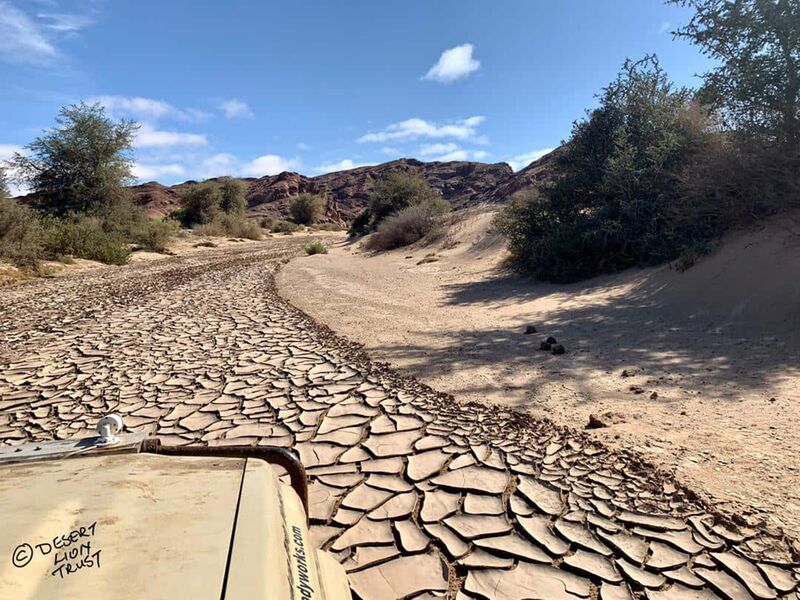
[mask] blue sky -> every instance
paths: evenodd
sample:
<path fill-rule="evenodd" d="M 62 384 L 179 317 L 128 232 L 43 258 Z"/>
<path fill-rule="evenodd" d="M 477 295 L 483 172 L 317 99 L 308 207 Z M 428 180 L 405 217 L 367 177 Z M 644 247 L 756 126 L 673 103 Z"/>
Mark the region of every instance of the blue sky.
<path fill-rule="evenodd" d="M 168 183 L 228 174 L 259 176 L 291 169 L 309 175 L 406 156 L 429 160 L 506 161 L 518 169 L 568 136 L 572 122 L 595 102 L 594 95 L 615 76 L 624 60 L 655 51 L 675 82 L 696 86 L 695 75 L 709 66 L 694 48 L 671 38 L 670 29 L 689 20 L 686 10 L 654 0 L 417 0 L 287 0 L 283 1 L 205 0 L 0 0 L 0 160 L 50 126 L 60 106 L 82 100 L 100 100 L 114 116 L 132 118 L 142 123 L 135 152 L 138 178 Z"/>

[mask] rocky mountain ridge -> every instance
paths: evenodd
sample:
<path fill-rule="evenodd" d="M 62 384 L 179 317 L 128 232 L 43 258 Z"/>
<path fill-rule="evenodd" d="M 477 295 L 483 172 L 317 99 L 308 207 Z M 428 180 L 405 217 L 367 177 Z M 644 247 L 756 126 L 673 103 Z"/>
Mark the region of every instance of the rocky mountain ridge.
<path fill-rule="evenodd" d="M 477 162 L 424 162 L 413 159 L 400 159 L 380 164 L 308 177 L 291 171 L 259 178 L 243 178 L 247 185 L 248 215 L 252 218 L 274 217 L 283 218 L 288 216 L 289 198 L 307 192 L 321 195 L 327 199 L 326 217 L 333 222 L 349 222 L 368 204 L 369 192 L 374 181 L 389 172 L 399 170 L 419 173 L 436 190 L 457 209 L 484 203 L 497 203 L 505 201 L 509 196 L 550 176 L 552 169 L 552 152 L 515 174 L 507 163 L 490 164 Z M 196 182 L 189 181 L 172 186 L 165 186 L 156 182 L 149 182 L 131 187 L 136 202 L 147 209 L 150 214 L 156 216 L 168 214 L 179 207 L 181 191 Z"/>

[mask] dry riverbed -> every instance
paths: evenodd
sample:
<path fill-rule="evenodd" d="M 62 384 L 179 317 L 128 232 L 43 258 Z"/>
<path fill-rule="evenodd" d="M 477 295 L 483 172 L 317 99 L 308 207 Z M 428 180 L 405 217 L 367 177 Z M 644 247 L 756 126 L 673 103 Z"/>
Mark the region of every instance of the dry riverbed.
<path fill-rule="evenodd" d="M 489 232 L 490 214 L 479 211 L 459 219 L 446 240 L 435 245 L 373 256 L 360 252 L 357 245 L 341 243 L 328 255 L 294 259 L 279 275 L 280 292 L 294 304 L 338 332 L 363 344 L 370 354 L 458 399 L 518 408 L 570 427 L 584 428 L 593 414 L 606 426 L 588 432 L 611 445 L 638 450 L 648 460 L 671 471 L 725 512 L 754 514 L 766 522 L 800 535 L 800 427 L 800 214 L 784 215 L 756 231 L 734 235 L 714 254 L 683 274 L 667 268 L 628 272 L 568 286 L 536 284 L 503 271 L 504 243 Z M 551 334 L 566 346 L 567 354 L 558 357 L 538 349 L 540 341 Z M 524 335 L 527 324 L 537 327 L 536 334 Z"/>

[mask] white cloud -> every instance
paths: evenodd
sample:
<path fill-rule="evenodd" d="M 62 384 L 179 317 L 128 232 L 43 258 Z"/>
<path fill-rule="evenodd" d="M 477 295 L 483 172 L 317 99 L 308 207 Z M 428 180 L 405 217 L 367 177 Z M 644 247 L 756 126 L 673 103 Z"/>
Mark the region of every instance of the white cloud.
<path fill-rule="evenodd" d="M 480 68 L 480 62 L 473 58 L 474 45 L 466 43 L 444 51 L 437 62 L 429 70 L 423 79 L 444 83 L 449 83 L 465 77 Z"/>
<path fill-rule="evenodd" d="M 327 163 L 313 168 L 316 173 L 321 174 L 352 169 L 374 163 L 356 163 L 350 159 L 345 159 L 334 163 Z"/>
<path fill-rule="evenodd" d="M 74 14 L 48 13 L 39 13 L 37 17 L 50 22 L 43 24 L 45 28 L 64 33 L 75 33 L 95 23 L 94 19 L 87 16 Z"/>
<path fill-rule="evenodd" d="M 437 143 L 435 144 L 430 144 L 422 146 L 418 152 L 420 156 L 440 155 L 458 150 L 458 145 L 454 143 Z"/>
<path fill-rule="evenodd" d="M 432 144 L 434 145 L 424 146 L 420 150 L 419 155 L 425 157 L 429 157 L 429 160 L 444 162 L 453 161 L 458 161 L 481 160 L 489 156 L 488 152 L 481 150 L 460 149 L 456 144 Z"/>
<path fill-rule="evenodd" d="M 384 142 L 392 140 L 413 140 L 425 137 L 430 138 L 445 138 L 468 139 L 475 136 L 477 127 L 485 121 L 485 117 L 476 116 L 447 123 L 437 123 L 418 118 L 413 118 L 389 125 L 383 131 L 368 133 L 357 139 L 358 143 L 375 142 Z"/>
<path fill-rule="evenodd" d="M 203 146 L 208 144 L 206 136 L 201 134 L 159 130 L 147 124 L 143 124 L 138 131 L 136 135 L 134 144 L 137 148 L 152 147 L 181 146 Z"/>
<path fill-rule="evenodd" d="M 205 159 L 201 163 L 200 174 L 202 178 L 218 177 L 235 173 L 239 168 L 237 159 L 234 155 L 227 153 L 218 153 Z"/>
<path fill-rule="evenodd" d="M 9 160 L 14 154 L 18 152 L 22 153 L 25 149 L 21 146 L 12 144 L 0 144 L 0 163 Z"/>
<path fill-rule="evenodd" d="M 384 147 L 379 151 L 382 153 L 389 156 L 398 156 L 402 154 L 402 153 L 399 149 L 392 147 Z"/>
<path fill-rule="evenodd" d="M 553 151 L 556 148 L 545 148 L 543 149 L 535 150 L 512 157 L 508 162 L 514 171 L 517 171 L 524 168 L 533 162 L 541 158 L 545 155 Z"/>
<path fill-rule="evenodd" d="M 114 115 L 135 117 L 141 119 L 149 119 L 174 118 L 189 121 L 197 121 L 209 118 L 211 114 L 198 109 L 179 109 L 165 101 L 146 97 L 130 97 L 115 95 L 105 95 L 88 98 L 87 103 L 100 103 L 110 113 Z"/>
<path fill-rule="evenodd" d="M 300 161 L 296 159 L 289 159 L 276 155 L 269 154 L 258 157 L 245 165 L 240 170 L 241 175 L 259 177 L 267 175 L 274 175 L 284 171 L 296 170 L 300 168 Z"/>
<path fill-rule="evenodd" d="M 662 22 L 659 28 L 658 33 L 661 34 L 668 33 L 672 29 L 672 25 L 670 22 L 664 21 L 666 22 Z"/>
<path fill-rule="evenodd" d="M 106 95 L 89 98 L 87 102 L 101 104 L 108 112 L 117 114 L 121 113 L 143 118 L 157 119 L 171 115 L 177 110 L 174 107 L 165 101 L 141 97 L 128 97 L 120 96 Z"/>
<path fill-rule="evenodd" d="M 171 164 L 148 164 L 136 163 L 133 168 L 134 177 L 140 181 L 150 181 L 172 176 L 184 176 L 186 172 L 183 166 L 175 163 Z"/>
<path fill-rule="evenodd" d="M 7 2 L 0 1 L 0 57 L 7 62 L 40 65 L 46 64 L 58 56 L 58 51 L 41 29 L 41 27 L 23 12 Z"/>
<path fill-rule="evenodd" d="M 247 103 L 236 99 L 231 99 L 223 101 L 219 104 L 219 108 L 223 111 L 227 119 L 240 118 L 250 118 L 254 117 L 254 114 Z"/>
<path fill-rule="evenodd" d="M 309 145 L 302 142 L 297 142 L 296 146 L 299 150 L 306 151 L 311 150 L 313 147 Z"/>

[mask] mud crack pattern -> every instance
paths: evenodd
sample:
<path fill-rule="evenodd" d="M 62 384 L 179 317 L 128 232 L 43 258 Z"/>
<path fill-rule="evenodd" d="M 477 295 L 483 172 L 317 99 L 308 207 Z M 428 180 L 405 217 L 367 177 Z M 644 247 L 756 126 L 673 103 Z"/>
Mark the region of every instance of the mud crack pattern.
<path fill-rule="evenodd" d="M 87 435 L 103 413 L 120 412 L 129 430 L 151 432 L 168 444 L 265 444 L 296 448 L 310 475 L 312 533 L 316 544 L 330 551 L 345 566 L 354 594 L 361 599 L 436 598 L 656 600 L 799 599 L 800 570 L 792 541 L 755 523 L 726 522 L 665 476 L 641 464 L 634 453 L 608 451 L 579 434 L 493 407 L 462 405 L 365 357 L 356 347 L 319 325 L 276 295 L 273 276 L 280 264 L 299 251 L 299 242 L 286 240 L 120 269 L 104 269 L 54 280 L 40 280 L 0 291 L 0 441 L 6 444 Z"/>

